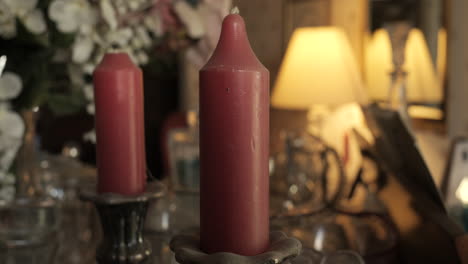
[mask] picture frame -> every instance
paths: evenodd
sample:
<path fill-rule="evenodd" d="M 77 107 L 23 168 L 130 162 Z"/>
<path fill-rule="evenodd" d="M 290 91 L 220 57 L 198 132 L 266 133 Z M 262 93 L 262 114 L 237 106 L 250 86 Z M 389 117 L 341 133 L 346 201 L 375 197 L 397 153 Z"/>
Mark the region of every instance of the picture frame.
<path fill-rule="evenodd" d="M 331 19 L 331 5 L 329 0 L 284 0 L 283 5 L 283 23 L 283 52 L 286 51 L 290 37 L 296 28 L 300 27 L 323 26 L 330 25 Z"/>
<path fill-rule="evenodd" d="M 449 156 L 442 183 L 441 190 L 442 196 L 447 207 L 451 207 L 461 203 L 458 198 L 456 194 L 457 190 L 461 183 L 464 178 L 468 177 L 468 137 L 458 137 L 453 140 L 450 149 Z"/>

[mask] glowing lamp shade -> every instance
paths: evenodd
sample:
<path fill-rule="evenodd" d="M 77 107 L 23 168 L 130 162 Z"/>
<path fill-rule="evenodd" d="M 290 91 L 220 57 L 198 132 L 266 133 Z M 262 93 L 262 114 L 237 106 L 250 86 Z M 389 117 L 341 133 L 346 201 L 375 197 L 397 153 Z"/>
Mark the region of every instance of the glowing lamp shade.
<path fill-rule="evenodd" d="M 407 98 L 408 102 L 439 103 L 442 101 L 443 93 L 438 77 L 422 32 L 418 29 L 412 29 L 408 36 L 405 51 L 405 61 L 403 68 L 407 73 L 406 86 Z M 383 29 L 378 29 L 373 35 L 367 48 L 366 53 L 365 68 L 368 93 L 371 98 L 377 100 L 388 100 L 388 93 L 391 83 L 391 78 L 390 74 L 394 68 L 392 61 L 392 51 L 389 36 L 387 31 Z"/>
<path fill-rule="evenodd" d="M 350 45 L 343 31 L 335 27 L 313 27 L 311 28 L 298 28 L 293 34 L 281 66 L 280 71 L 273 92 L 272 105 L 277 108 L 300 109 L 307 109 L 316 104 L 337 105 L 350 102 L 364 102 L 366 97 L 359 71 L 358 65 L 352 53 Z"/>

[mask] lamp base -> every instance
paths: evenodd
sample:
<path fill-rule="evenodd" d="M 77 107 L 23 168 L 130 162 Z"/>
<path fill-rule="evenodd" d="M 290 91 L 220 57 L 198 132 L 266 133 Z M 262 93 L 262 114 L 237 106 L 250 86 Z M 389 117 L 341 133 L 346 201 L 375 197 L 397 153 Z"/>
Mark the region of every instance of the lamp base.
<path fill-rule="evenodd" d="M 151 254 L 151 247 L 149 241 L 145 240 L 143 236 L 143 227 L 149 202 L 163 196 L 165 192 L 165 186 L 158 182 L 153 182 L 148 184 L 144 193 L 133 196 L 127 196 L 111 193 L 107 193 L 101 194 L 97 193 L 95 187 L 85 189 L 80 192 L 80 198 L 85 201 L 93 202 L 99 214 L 101 224 L 103 232 L 103 239 L 96 252 L 96 259 L 98 264 L 143 264 L 149 262 Z"/>

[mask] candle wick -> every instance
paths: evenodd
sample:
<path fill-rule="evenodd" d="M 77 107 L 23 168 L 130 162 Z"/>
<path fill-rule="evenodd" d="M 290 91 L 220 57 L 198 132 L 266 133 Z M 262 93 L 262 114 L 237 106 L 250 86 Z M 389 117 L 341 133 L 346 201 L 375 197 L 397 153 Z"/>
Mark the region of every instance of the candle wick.
<path fill-rule="evenodd" d="M 232 8 L 230 12 L 230 14 L 239 14 L 239 12 L 240 12 L 238 7 L 236 6 Z"/>
<path fill-rule="evenodd" d="M 114 42 L 115 43 L 111 43 L 110 47 L 108 48 L 106 53 L 127 53 L 125 49 L 120 46 L 119 44 Z"/>

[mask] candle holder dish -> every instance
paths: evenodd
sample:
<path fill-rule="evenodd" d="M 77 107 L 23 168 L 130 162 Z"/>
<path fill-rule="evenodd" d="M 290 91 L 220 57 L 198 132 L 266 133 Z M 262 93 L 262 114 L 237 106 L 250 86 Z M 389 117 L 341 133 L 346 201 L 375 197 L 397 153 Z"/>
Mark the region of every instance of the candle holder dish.
<path fill-rule="evenodd" d="M 170 243 L 170 247 L 173 252 L 178 263 L 183 264 L 246 264 L 291 263 L 288 261 L 300 255 L 302 246 L 298 239 L 288 237 L 282 232 L 275 231 L 270 233 L 270 247 L 267 252 L 254 256 L 244 256 L 226 252 L 222 252 L 211 254 L 207 254 L 200 250 L 200 239 L 198 234 L 183 234 L 175 236 Z"/>
<path fill-rule="evenodd" d="M 163 184 L 155 181 L 147 184 L 145 192 L 134 196 L 129 196 L 112 193 L 97 193 L 95 186 L 88 188 L 84 188 L 80 193 L 80 198 L 85 201 L 90 201 L 94 204 L 98 212 L 103 232 L 103 239 L 96 251 L 96 259 L 98 264 L 138 264 L 149 263 L 151 255 L 151 249 L 150 244 L 143 236 L 143 228 L 149 202 L 163 196 L 165 192 L 165 188 Z"/>

